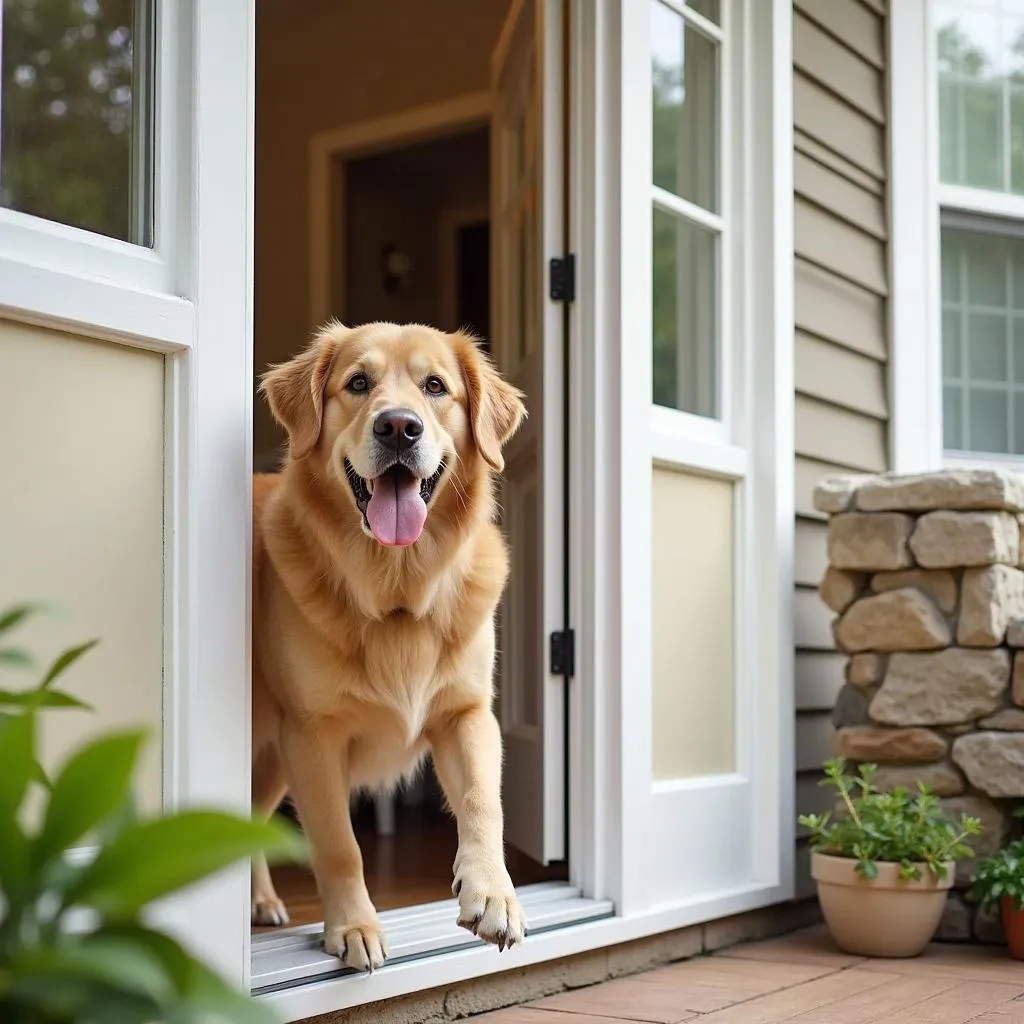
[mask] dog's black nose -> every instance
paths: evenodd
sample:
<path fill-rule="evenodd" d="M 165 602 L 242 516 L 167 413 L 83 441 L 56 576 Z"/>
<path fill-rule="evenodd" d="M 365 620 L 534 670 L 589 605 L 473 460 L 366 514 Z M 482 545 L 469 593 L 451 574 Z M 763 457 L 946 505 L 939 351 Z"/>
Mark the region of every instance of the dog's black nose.
<path fill-rule="evenodd" d="M 413 446 L 421 437 L 424 427 L 422 419 L 412 410 L 405 408 L 396 408 L 382 411 L 375 418 L 373 428 L 376 439 L 385 446 L 397 451 L 405 450 Z"/>

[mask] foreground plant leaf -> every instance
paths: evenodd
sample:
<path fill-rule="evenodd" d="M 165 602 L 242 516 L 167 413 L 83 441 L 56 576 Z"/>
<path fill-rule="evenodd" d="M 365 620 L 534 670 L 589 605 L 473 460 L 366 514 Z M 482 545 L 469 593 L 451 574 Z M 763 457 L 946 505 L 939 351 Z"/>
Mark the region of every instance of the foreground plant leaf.
<path fill-rule="evenodd" d="M 263 851 L 270 860 L 303 856 L 304 845 L 296 832 L 281 823 L 250 821 L 214 811 L 194 810 L 136 824 L 125 829 L 117 839 L 99 853 L 93 863 L 65 896 L 65 905 L 89 905 L 108 918 L 121 919 L 134 916 L 147 904 L 181 888 L 194 883 L 238 861 Z"/>
<path fill-rule="evenodd" d="M 75 843 L 116 811 L 124 802 L 144 737 L 141 731 L 108 735 L 81 748 L 68 760 L 53 783 L 43 830 L 35 845 L 35 856 L 41 864 L 45 864 Z"/>

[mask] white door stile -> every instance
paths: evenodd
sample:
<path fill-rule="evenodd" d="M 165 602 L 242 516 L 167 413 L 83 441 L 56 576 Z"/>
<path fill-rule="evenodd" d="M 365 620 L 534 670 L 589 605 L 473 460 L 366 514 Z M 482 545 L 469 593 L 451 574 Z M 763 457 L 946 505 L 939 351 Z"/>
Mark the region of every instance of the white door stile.
<path fill-rule="evenodd" d="M 190 162 L 177 193 L 189 243 L 179 265 L 180 281 L 196 312 L 192 351 L 173 360 L 171 391 L 177 457 L 171 471 L 172 508 L 169 538 L 175 547 L 171 586 L 169 646 L 176 656 L 170 677 L 167 725 L 171 749 L 167 792 L 171 806 L 214 806 L 249 814 L 249 580 L 251 557 L 252 364 L 252 243 L 255 14 L 249 0 L 221 0 L 215 5 L 194 0 L 181 6 L 191 42 L 191 78 L 178 94 L 191 129 Z M 179 934 L 237 985 L 249 984 L 249 914 L 248 865 L 239 865 L 166 906 Z"/>

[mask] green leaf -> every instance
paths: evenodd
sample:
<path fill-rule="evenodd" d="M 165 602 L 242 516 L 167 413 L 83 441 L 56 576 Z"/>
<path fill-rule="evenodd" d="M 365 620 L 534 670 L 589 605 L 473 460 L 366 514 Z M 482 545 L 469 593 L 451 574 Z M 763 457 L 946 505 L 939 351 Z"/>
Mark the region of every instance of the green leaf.
<path fill-rule="evenodd" d="M 31 846 L 16 818 L 0 820 L 0 890 L 7 899 L 8 904 L 20 902 L 25 895 L 28 888 L 31 868 Z"/>
<path fill-rule="evenodd" d="M 98 639 L 94 639 L 68 649 L 58 656 L 47 672 L 41 684 L 41 688 L 46 689 L 59 676 L 64 672 L 81 657 L 99 643 Z"/>
<path fill-rule="evenodd" d="M 31 715 L 5 715 L 0 715 L 0 823 L 4 823 L 13 818 L 20 807 L 26 790 L 35 770 L 35 722 Z"/>
<path fill-rule="evenodd" d="M 24 691 L 0 690 L 0 706 L 22 707 L 27 709 L 48 707 L 53 708 L 74 708 L 92 711 L 93 709 L 90 705 L 63 691 L 37 689 Z"/>
<path fill-rule="evenodd" d="M 233 1024 L 276 1024 L 277 1018 L 265 1004 L 258 1003 L 242 992 L 232 988 L 217 975 L 190 955 L 172 938 L 162 933 L 135 924 L 106 928 L 103 933 L 125 937 L 146 948 L 160 960 L 179 997 L 178 1003 L 168 1015 L 168 1024 L 191 1024 L 198 1019 L 206 1019 L 210 1015 Z"/>
<path fill-rule="evenodd" d="M 113 919 L 133 916 L 149 903 L 206 877 L 238 861 L 263 851 L 270 859 L 301 856 L 304 846 L 296 832 L 280 823 L 251 821 L 220 812 L 192 810 L 130 826 L 113 842 L 101 851 L 91 866 L 67 895 L 65 905 L 88 905 Z"/>
<path fill-rule="evenodd" d="M 174 994 L 174 986 L 159 958 L 148 948 L 126 937 L 98 934 L 92 934 L 65 946 L 36 949 L 13 965 L 22 979 L 48 978 L 59 984 L 62 978 L 69 976 L 85 979 L 117 992 L 144 997 L 160 1007 Z"/>
<path fill-rule="evenodd" d="M 31 668 L 35 664 L 34 660 L 27 650 L 23 648 L 0 648 L 0 665 L 9 667 L 20 668 Z"/>
<path fill-rule="evenodd" d="M 124 802 L 145 733 L 133 731 L 112 734 L 84 746 L 71 756 L 53 783 L 44 826 L 35 846 L 35 856 L 39 863 L 47 863 L 116 811 Z"/>
<path fill-rule="evenodd" d="M 12 607 L 0 615 L 0 635 L 13 629 L 24 620 L 40 610 L 40 606 L 27 603 Z"/>

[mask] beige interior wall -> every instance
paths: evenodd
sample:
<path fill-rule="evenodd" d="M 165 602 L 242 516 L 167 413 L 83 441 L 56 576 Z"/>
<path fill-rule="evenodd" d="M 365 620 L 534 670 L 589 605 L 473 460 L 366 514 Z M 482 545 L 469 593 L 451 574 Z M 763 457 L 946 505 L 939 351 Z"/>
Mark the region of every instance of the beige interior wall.
<path fill-rule="evenodd" d="M 159 805 L 162 786 L 161 752 L 163 633 L 164 360 L 160 355 L 0 321 L 0 439 L 0 609 L 29 600 L 51 603 L 55 610 L 20 630 L 16 640 L 38 654 L 42 668 L 65 647 L 96 637 L 102 642 L 71 669 L 60 685 L 96 708 L 96 714 L 56 709 L 43 715 L 43 760 L 49 767 L 59 763 L 71 748 L 98 730 L 143 726 L 152 730 L 139 779 L 139 797 L 147 808 Z M 0 684 L 13 689 L 36 680 L 36 674 L 15 675 L 12 670 Z"/>
<path fill-rule="evenodd" d="M 794 0 L 795 367 L 796 521 L 795 525 L 796 751 L 796 805 L 800 813 L 829 809 L 830 793 L 818 786 L 821 762 L 829 755 L 830 714 L 843 680 L 842 662 L 833 645 L 829 614 L 816 592 L 825 566 L 825 523 L 811 505 L 811 491 L 821 477 L 831 472 L 883 470 L 889 466 L 888 311 L 888 273 L 886 20 L 889 0 Z M 805 836 L 798 843 L 798 893 L 813 893 Z"/>
<path fill-rule="evenodd" d="M 734 708 L 734 485 L 730 482 L 655 467 L 652 474 L 652 638 L 653 644 L 652 717 L 653 775 L 656 782 L 732 771 L 735 763 Z"/>
<path fill-rule="evenodd" d="M 305 0 L 257 0 L 256 199 L 255 222 L 255 336 L 257 373 L 269 362 L 282 360 L 304 345 L 313 327 L 308 312 L 308 146 L 315 133 L 486 90 L 490 82 L 490 57 L 508 7 L 508 0 Z M 261 399 L 255 404 L 255 451 L 270 451 L 282 440 Z"/>

